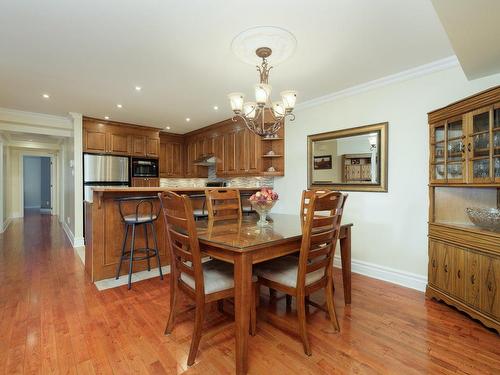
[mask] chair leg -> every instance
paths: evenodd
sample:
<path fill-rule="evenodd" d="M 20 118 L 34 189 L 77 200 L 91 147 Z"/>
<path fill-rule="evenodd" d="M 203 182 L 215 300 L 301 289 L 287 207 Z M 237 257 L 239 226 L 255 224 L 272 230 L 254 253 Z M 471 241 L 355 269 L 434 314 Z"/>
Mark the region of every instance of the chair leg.
<path fill-rule="evenodd" d="M 161 280 L 163 280 L 163 276 L 161 262 L 159 252 L 157 237 L 155 228 L 153 223 L 150 223 L 151 227 L 151 230 L 153 234 L 153 238 L 155 247 L 157 262 L 159 270 L 159 272 Z"/>
<path fill-rule="evenodd" d="M 252 283 L 252 297 L 251 301 L 250 322 L 250 332 L 251 336 L 255 336 L 256 332 L 257 318 L 257 308 L 258 302 L 260 295 L 260 285 L 257 283 Z"/>
<path fill-rule="evenodd" d="M 305 300 L 304 296 L 297 295 L 296 302 L 298 318 L 299 333 L 302 340 L 305 354 L 309 356 L 313 353 L 311 353 L 310 345 L 307 332 L 306 321 Z"/>
<path fill-rule="evenodd" d="M 333 292 L 333 283 L 331 277 L 329 281 L 327 284 L 325 289 L 327 306 L 331 322 L 333 327 L 336 331 L 340 331 L 340 328 L 335 309 L 334 299 Z"/>
<path fill-rule="evenodd" d="M 170 278 L 170 311 L 168 320 L 167 325 L 165 331 L 165 335 L 169 335 L 172 331 L 175 323 L 177 303 L 178 283 L 176 273 L 174 269 L 171 269 Z"/>
<path fill-rule="evenodd" d="M 292 305 L 292 296 L 287 294 L 286 297 L 286 306 L 289 307 Z"/>
<path fill-rule="evenodd" d="M 275 302 L 276 298 L 276 290 L 272 288 L 269 288 L 270 302 Z"/>
<path fill-rule="evenodd" d="M 187 362 L 187 365 L 190 366 L 194 363 L 198 349 L 201 337 L 203 324 L 204 320 L 204 305 L 205 305 L 204 301 L 200 302 L 201 301 L 196 301 L 196 305 L 195 320 L 193 335 Z"/>
<path fill-rule="evenodd" d="M 131 287 L 131 278 L 133 270 L 133 256 L 135 241 L 135 230 L 136 226 L 134 225 L 132 225 L 132 231 L 131 246 L 129 262 L 129 266 L 128 283 L 128 288 L 130 291 Z"/>
<path fill-rule="evenodd" d="M 223 299 L 217 301 L 217 308 L 220 313 L 223 313 L 224 311 L 224 306 Z"/>
<path fill-rule="evenodd" d="M 149 255 L 149 243 L 147 227 L 148 224 L 144 224 L 143 226 L 144 228 L 145 242 L 147 261 L 148 271 L 152 270 L 151 269 L 151 267 Z"/>
<path fill-rule="evenodd" d="M 125 224 L 125 234 L 124 239 L 122 245 L 122 252 L 120 258 L 119 264 L 117 268 L 116 277 L 116 279 L 119 279 L 120 275 L 121 268 L 123 260 L 124 254 L 126 247 L 126 243 L 128 236 L 128 231 L 129 227 L 128 224 Z"/>

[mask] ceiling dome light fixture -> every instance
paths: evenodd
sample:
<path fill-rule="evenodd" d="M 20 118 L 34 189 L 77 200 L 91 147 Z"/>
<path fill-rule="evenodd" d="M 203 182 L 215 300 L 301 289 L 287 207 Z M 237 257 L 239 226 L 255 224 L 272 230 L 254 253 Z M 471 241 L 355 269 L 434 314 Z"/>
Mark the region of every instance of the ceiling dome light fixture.
<path fill-rule="evenodd" d="M 262 137 L 270 137 L 276 134 L 284 123 L 285 118 L 289 118 L 291 122 L 295 120 L 295 116 L 292 112 L 295 107 L 297 92 L 293 90 L 287 90 L 280 93 L 282 101 L 271 102 L 271 92 L 272 88 L 269 84 L 269 73 L 272 67 L 268 65 L 267 58 L 273 53 L 270 47 L 259 47 L 255 52 L 258 57 L 262 59 L 261 65 L 256 67 L 260 75 L 260 83 L 255 86 L 255 102 L 244 102 L 244 94 L 237 92 L 228 95 L 232 110 L 234 114 L 233 121 L 237 122 L 237 118 L 243 119 L 247 127 L 256 134 Z"/>

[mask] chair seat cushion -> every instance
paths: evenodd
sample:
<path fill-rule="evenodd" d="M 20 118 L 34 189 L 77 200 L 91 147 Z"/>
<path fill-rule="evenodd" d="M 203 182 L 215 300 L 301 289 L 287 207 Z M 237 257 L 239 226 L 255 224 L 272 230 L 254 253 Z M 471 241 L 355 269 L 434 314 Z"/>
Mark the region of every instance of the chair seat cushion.
<path fill-rule="evenodd" d="M 254 274 L 260 278 L 266 279 L 286 286 L 296 288 L 297 280 L 299 259 L 295 256 L 285 256 L 266 262 L 254 266 Z M 325 269 L 319 269 L 306 275 L 306 286 L 311 284 L 321 279 L 325 273 Z"/>
<path fill-rule="evenodd" d="M 225 290 L 234 288 L 233 264 L 216 260 L 211 260 L 206 262 L 202 263 L 203 268 L 204 284 L 205 294 L 209 294 Z M 181 273 L 181 280 L 194 290 L 195 288 L 195 280 L 189 275 L 185 273 Z M 252 281 L 256 283 L 257 278 L 253 276 Z"/>
<path fill-rule="evenodd" d="M 136 214 L 131 214 L 129 215 L 125 215 L 123 218 L 125 222 L 131 224 L 135 222 L 136 223 L 142 223 L 154 221 L 157 219 L 157 215 L 153 214 L 152 217 L 148 214 L 140 215 L 139 214 L 136 220 Z"/>

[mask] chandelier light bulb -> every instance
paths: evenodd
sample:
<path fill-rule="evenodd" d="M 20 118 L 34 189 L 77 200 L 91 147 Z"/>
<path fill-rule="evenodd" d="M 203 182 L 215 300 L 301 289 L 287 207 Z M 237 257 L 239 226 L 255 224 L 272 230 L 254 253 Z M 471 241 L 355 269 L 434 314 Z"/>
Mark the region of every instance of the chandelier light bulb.
<path fill-rule="evenodd" d="M 285 114 L 285 109 L 283 103 L 280 101 L 276 102 L 273 102 L 272 110 L 275 117 L 280 118 L 284 116 Z"/>
<path fill-rule="evenodd" d="M 255 85 L 255 95 L 256 103 L 259 105 L 265 105 L 269 99 L 271 95 L 271 91 L 272 87 L 269 85 L 264 83 L 260 83 Z"/>
<path fill-rule="evenodd" d="M 293 90 L 289 90 L 281 92 L 281 95 L 283 103 L 285 110 L 292 110 L 295 106 L 296 102 L 297 92 Z"/>
<path fill-rule="evenodd" d="M 256 114 L 256 103 L 254 102 L 245 102 L 243 106 L 243 114 L 246 118 L 253 119 L 255 118 Z"/>
<path fill-rule="evenodd" d="M 231 108 L 234 113 L 240 113 L 243 109 L 244 94 L 240 93 L 229 93 L 228 97 L 230 101 Z"/>

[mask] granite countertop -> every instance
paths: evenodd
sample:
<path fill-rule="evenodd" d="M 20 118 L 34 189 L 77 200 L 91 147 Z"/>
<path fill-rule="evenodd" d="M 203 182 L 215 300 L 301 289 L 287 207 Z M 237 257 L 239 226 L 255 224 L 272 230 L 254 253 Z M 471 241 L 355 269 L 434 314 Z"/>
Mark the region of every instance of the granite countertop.
<path fill-rule="evenodd" d="M 176 191 L 185 192 L 202 192 L 206 189 L 210 189 L 210 187 L 186 187 L 182 188 L 154 187 L 106 187 L 104 188 L 100 187 L 98 188 L 93 188 L 94 192 L 118 193 L 137 192 L 152 192 L 169 191 L 178 192 Z M 224 187 L 220 189 L 236 189 L 244 191 L 251 191 L 260 190 L 262 187 L 244 187 L 240 188 L 236 187 Z"/>

